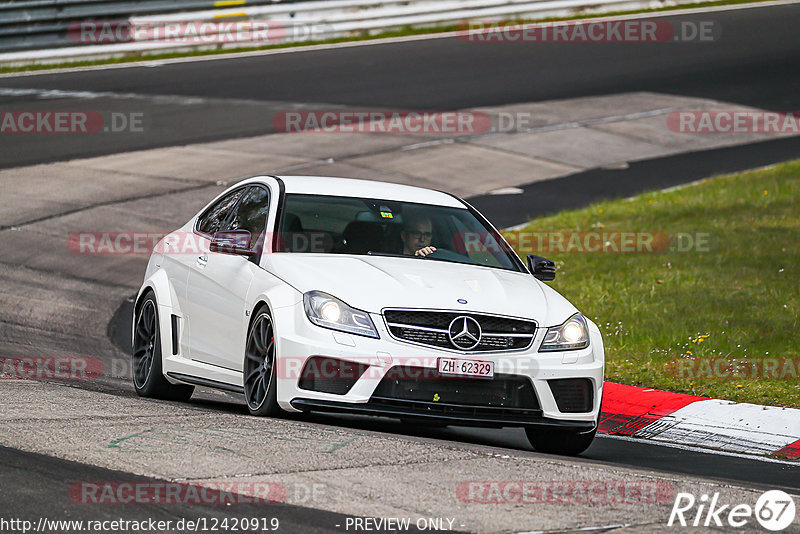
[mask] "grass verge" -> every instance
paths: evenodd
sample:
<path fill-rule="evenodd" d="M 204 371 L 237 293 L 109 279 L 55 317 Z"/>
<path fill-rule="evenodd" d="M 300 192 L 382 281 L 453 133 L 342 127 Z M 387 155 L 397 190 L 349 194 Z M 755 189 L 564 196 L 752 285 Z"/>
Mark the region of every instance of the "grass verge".
<path fill-rule="evenodd" d="M 661 252 L 619 253 L 609 252 L 573 253 L 581 247 L 566 240 L 556 248 L 554 242 L 539 253 L 557 262 L 558 275 L 552 285 L 599 325 L 603 333 L 607 359 L 606 377 L 609 381 L 744 402 L 800 408 L 800 336 L 798 332 L 800 309 L 800 160 L 764 169 L 711 178 L 673 191 L 647 193 L 628 200 L 599 202 L 586 208 L 537 219 L 522 231 L 542 235 L 564 230 L 566 235 L 589 236 L 569 232 L 638 232 L 655 235 L 653 251 L 670 235 L 669 247 Z M 687 250 L 690 238 L 696 242 Z"/>
<path fill-rule="evenodd" d="M 296 48 L 319 45 L 372 40 L 420 35 L 454 32 L 464 28 L 462 24 L 453 24 L 420 28 L 410 27 L 371 34 L 361 34 L 324 40 L 274 44 L 265 46 L 199 50 L 159 53 L 133 52 L 121 57 L 91 60 L 83 60 L 16 66 L 0 66 L 0 74 L 46 70 L 61 69 L 130 63 L 144 61 L 153 61 L 195 57 L 211 56 L 278 49 Z M 552 17 L 533 19 L 515 19 L 499 23 L 522 24 L 574 20 L 579 20 L 645 13 L 652 13 L 709 7 L 767 2 L 773 0 L 712 0 L 691 4 L 663 6 L 658 8 L 585 14 L 577 14 L 566 17 Z"/>

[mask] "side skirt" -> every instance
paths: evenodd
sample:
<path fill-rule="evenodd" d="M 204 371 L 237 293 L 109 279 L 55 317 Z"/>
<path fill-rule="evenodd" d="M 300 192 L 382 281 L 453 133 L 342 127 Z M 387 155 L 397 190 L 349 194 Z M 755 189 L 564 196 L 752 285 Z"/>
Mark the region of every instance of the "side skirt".
<path fill-rule="evenodd" d="M 241 394 L 244 394 L 244 388 L 242 387 L 224 383 L 208 379 L 196 377 L 180 373 L 168 372 L 167 376 L 185 383 L 228 391 Z"/>

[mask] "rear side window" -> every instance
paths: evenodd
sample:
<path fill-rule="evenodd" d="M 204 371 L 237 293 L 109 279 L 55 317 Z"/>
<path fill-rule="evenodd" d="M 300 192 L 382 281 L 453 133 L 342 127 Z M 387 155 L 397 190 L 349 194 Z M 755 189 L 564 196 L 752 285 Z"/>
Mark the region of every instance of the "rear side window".
<path fill-rule="evenodd" d="M 226 195 L 209 208 L 198 220 L 196 228 L 199 232 L 207 234 L 213 234 L 221 230 L 227 219 L 232 209 L 244 193 L 247 188 L 241 188 Z"/>

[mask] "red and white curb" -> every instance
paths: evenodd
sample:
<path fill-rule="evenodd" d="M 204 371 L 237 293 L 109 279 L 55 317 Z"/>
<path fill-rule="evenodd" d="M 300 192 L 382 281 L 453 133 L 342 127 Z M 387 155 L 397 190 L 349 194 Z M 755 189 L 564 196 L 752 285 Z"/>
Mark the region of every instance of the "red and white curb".
<path fill-rule="evenodd" d="M 606 382 L 604 388 L 599 432 L 604 434 L 639 438 L 690 446 L 714 449 L 728 452 L 763 455 L 775 455 L 800 460 L 800 410 L 796 409 L 755 405 L 655 390 Z"/>

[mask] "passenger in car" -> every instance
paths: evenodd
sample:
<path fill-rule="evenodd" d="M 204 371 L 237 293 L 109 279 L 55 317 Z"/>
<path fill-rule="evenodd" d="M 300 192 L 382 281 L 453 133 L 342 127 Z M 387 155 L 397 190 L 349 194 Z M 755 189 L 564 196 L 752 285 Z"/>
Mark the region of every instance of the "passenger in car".
<path fill-rule="evenodd" d="M 405 219 L 403 230 L 400 235 L 403 243 L 403 254 L 424 257 L 436 251 L 435 247 L 431 246 L 431 242 L 433 235 L 431 220 L 426 216 L 419 214 L 414 214 Z"/>

